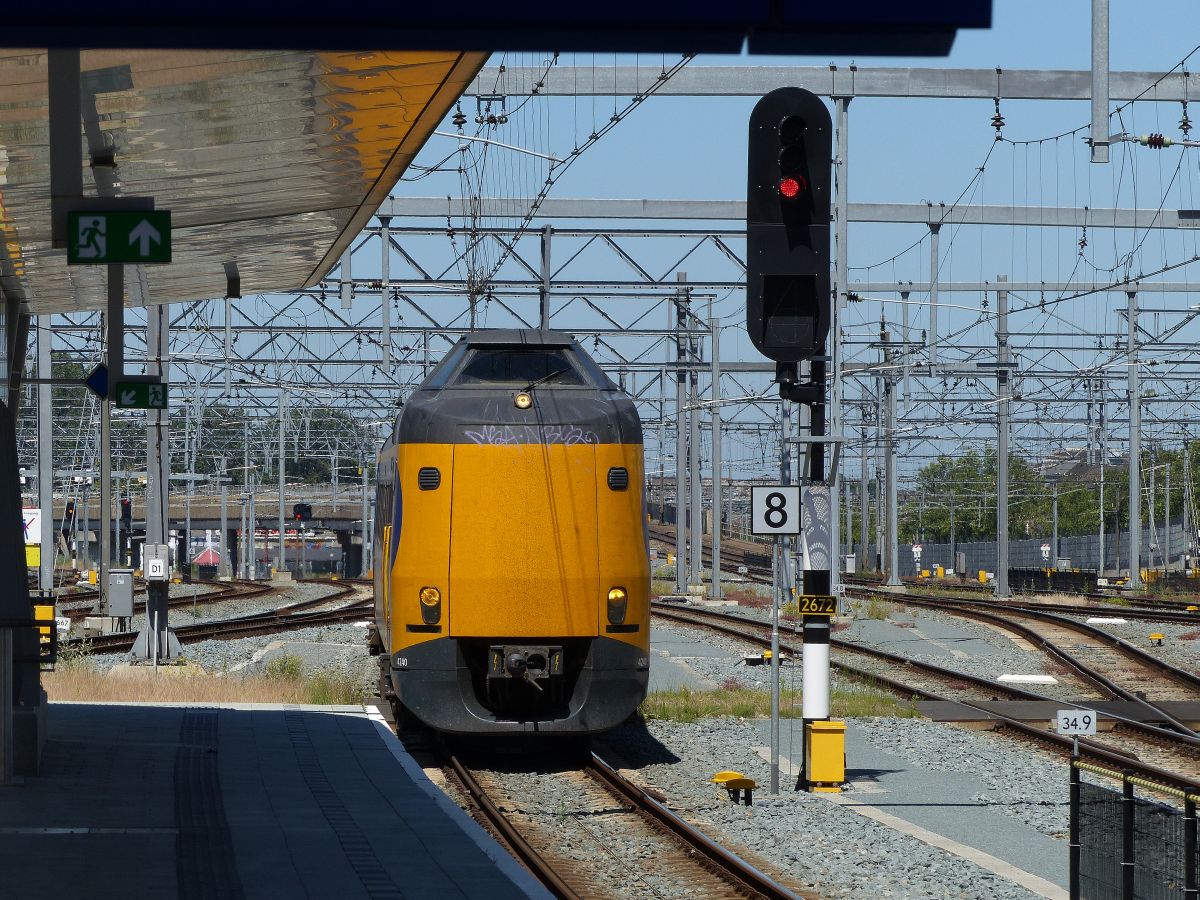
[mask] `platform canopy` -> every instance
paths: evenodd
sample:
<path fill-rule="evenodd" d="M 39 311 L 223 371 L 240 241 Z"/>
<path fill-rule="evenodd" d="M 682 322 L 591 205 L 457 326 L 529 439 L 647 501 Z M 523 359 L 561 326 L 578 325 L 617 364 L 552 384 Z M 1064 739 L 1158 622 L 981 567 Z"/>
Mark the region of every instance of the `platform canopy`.
<path fill-rule="evenodd" d="M 81 114 L 78 163 L 83 170 L 83 197 L 153 197 L 156 209 L 172 213 L 173 259 L 169 265 L 127 266 L 127 303 L 134 305 L 226 296 L 230 273 L 237 272 L 242 294 L 293 289 L 315 283 L 333 266 L 486 60 L 487 53 L 358 51 L 334 52 L 207 50 L 85 50 L 80 53 Z M 0 50 L 0 291 L 32 314 L 102 308 L 105 302 L 104 266 L 67 266 L 66 251 L 51 247 L 51 156 L 47 50 Z"/>

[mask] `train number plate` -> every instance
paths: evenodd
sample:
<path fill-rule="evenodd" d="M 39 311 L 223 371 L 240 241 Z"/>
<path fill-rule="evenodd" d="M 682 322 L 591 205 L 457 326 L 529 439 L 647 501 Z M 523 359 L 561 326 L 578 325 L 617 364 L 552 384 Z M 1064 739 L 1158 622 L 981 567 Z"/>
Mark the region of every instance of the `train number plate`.
<path fill-rule="evenodd" d="M 801 616 L 813 616 L 817 615 L 832 616 L 837 614 L 837 597 L 827 595 L 803 595 L 797 598 L 798 611 Z"/>

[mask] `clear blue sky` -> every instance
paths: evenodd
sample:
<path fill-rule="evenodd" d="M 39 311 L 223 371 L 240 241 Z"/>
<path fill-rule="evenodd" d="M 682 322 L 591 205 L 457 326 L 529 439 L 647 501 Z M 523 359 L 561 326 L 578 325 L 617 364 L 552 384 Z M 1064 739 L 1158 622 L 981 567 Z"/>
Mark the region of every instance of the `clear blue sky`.
<path fill-rule="evenodd" d="M 1160 152 L 1116 147 L 1113 165 L 1093 166 L 1079 137 L 1021 147 L 994 142 L 992 101 L 859 99 L 850 105 L 850 198 L 855 201 L 954 201 L 991 150 L 983 181 L 967 202 L 993 204 L 1200 207 L 1196 160 L 1177 149 Z M 745 197 L 746 120 L 755 98 L 663 98 L 651 98 L 576 162 L 553 188 L 554 197 L 740 199 Z M 1197 252 L 1196 234 L 1091 233 L 1085 258 L 1078 258 L 1078 235 L 1067 230 L 976 228 L 943 235 L 942 278 L 976 281 L 1004 272 L 1015 280 L 1102 280 L 1105 269 L 1130 252 L 1135 273 Z M 961 31 L 949 58 L 698 57 L 690 65 L 845 65 L 1022 69 L 1086 69 L 1090 67 L 1090 4 L 1084 0 L 996 0 L 993 29 Z M 1111 0 L 1111 69 L 1156 72 L 1169 70 L 1200 43 L 1200 2 Z M 1014 315 L 1015 344 L 1025 366 L 1041 364 L 1043 333 L 1076 336 L 1081 357 L 1057 360 L 1060 368 L 1098 364 L 1112 347 L 1096 348 L 1093 333 L 1114 335 L 1124 326 L 1111 301 L 1093 298 L 1045 312 Z M 928 242 L 869 272 L 861 267 L 883 262 L 924 236 L 926 229 L 859 225 L 850 229 L 851 280 L 926 279 L 929 269 Z M 561 155 L 612 112 L 612 100 L 540 100 L 546 113 L 509 128 L 504 140 Z M 1048 137 L 1088 123 L 1088 103 L 1002 101 L 1006 139 L 1025 141 Z M 1138 103 L 1122 124 L 1133 133 L 1157 131 L 1178 135 L 1179 104 Z M 844 321 L 852 337 L 876 334 L 881 313 L 894 329 L 901 313 L 898 303 L 865 303 L 852 308 Z M 533 162 L 508 160 L 491 183 L 512 196 L 527 196 L 540 185 Z M 994 346 L 991 319 L 962 309 L 948 315 L 963 345 Z M 740 292 L 724 298 L 717 311 L 730 326 L 722 353 L 756 358 L 737 325 L 743 301 Z M 438 175 L 398 188 L 398 195 L 460 195 L 457 175 Z M 611 66 L 614 57 L 565 54 L 560 65 Z M 430 164 L 451 150 L 454 142 L 437 138 L 420 156 Z M 915 338 L 925 323 L 924 299 L 914 300 L 910 312 Z M 942 300 L 978 309 L 983 298 L 959 295 Z M 1147 306 L 1195 302 L 1185 297 L 1146 298 Z M 507 58 L 510 65 L 534 65 L 539 57 L 525 53 Z M 1200 279 L 1200 263 L 1169 277 Z M 660 59 L 642 56 L 639 63 L 657 68 Z M 1039 298 L 1013 297 L 1014 309 Z M 1064 446 L 1078 438 L 1061 430 Z M 1200 69 L 1200 53 L 1188 67 Z M 474 100 L 463 107 L 473 117 Z M 1191 114 L 1200 123 L 1200 105 Z"/>

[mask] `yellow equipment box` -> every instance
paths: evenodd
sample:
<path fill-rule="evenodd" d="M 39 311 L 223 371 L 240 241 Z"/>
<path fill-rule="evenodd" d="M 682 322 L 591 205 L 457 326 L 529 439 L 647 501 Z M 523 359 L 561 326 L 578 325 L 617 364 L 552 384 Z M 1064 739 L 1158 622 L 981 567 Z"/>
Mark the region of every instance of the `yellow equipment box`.
<path fill-rule="evenodd" d="M 840 792 L 842 784 L 845 780 L 845 723 L 840 721 L 815 721 L 807 724 L 805 729 L 806 757 L 808 767 L 807 780 L 812 790 L 818 792 Z"/>
<path fill-rule="evenodd" d="M 33 607 L 35 621 L 47 624 L 38 624 L 39 642 L 48 645 L 51 641 L 51 631 L 56 627 L 55 622 L 56 609 L 54 604 L 39 604 L 35 603 Z"/>

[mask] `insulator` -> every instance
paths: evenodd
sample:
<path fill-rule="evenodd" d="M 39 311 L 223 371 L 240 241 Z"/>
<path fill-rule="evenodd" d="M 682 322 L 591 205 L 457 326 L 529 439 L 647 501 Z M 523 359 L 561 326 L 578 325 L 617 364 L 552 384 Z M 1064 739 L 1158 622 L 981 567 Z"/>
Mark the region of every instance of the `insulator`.
<path fill-rule="evenodd" d="M 461 127 L 465 124 L 467 120 L 465 115 L 460 108 L 457 108 L 452 120 L 453 124 L 457 127 Z"/>
<path fill-rule="evenodd" d="M 1158 133 L 1153 133 L 1148 135 L 1143 135 L 1139 137 L 1139 144 L 1155 149 L 1160 149 L 1174 145 L 1174 141 L 1170 138 Z"/>
<path fill-rule="evenodd" d="M 1189 137 L 1191 122 L 1185 106 L 1179 125 L 1180 130 L 1185 139 Z"/>

